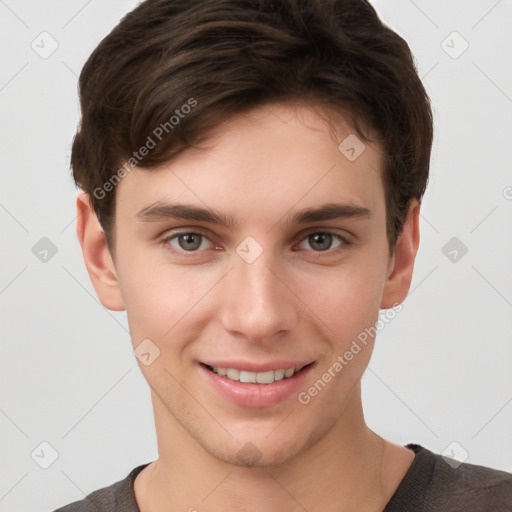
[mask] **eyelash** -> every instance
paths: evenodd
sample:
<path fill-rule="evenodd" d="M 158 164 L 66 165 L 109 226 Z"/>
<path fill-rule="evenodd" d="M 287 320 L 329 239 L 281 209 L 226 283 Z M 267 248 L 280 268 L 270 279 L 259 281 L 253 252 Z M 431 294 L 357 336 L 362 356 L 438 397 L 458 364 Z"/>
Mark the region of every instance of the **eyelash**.
<path fill-rule="evenodd" d="M 352 244 L 348 239 L 333 231 L 327 230 L 313 230 L 304 234 L 304 235 L 299 242 L 300 244 L 310 236 L 316 234 L 328 234 L 339 240 L 342 244 L 338 247 L 333 249 L 329 249 L 325 251 L 317 251 L 311 250 L 315 255 L 317 257 L 332 256 L 344 250 L 348 246 Z M 193 251 L 177 250 L 170 243 L 170 241 L 182 235 L 200 235 L 213 243 L 209 238 L 207 233 L 197 228 L 193 231 L 184 231 L 174 232 L 162 239 L 161 242 L 174 253 L 186 257 L 196 257 L 203 251 L 197 250 Z"/>

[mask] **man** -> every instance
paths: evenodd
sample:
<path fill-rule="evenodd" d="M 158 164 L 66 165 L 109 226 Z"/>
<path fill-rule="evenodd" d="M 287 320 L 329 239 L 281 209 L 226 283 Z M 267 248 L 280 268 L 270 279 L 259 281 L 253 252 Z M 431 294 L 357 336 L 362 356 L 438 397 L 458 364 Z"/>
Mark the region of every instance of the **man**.
<path fill-rule="evenodd" d="M 371 5 L 363 0 L 198 0 L 146 0 L 126 16 L 91 55 L 80 76 L 82 119 L 72 147 L 72 172 L 79 188 L 77 232 L 90 278 L 103 305 L 112 310 L 126 310 L 134 349 L 151 390 L 159 452 L 158 460 L 136 467 L 126 478 L 58 511 L 291 511 L 512 510 L 512 474 L 467 463 L 453 469 L 442 457 L 418 445 L 398 446 L 373 433 L 364 422 L 360 382 L 372 354 L 379 311 L 399 306 L 408 294 L 419 240 L 419 212 L 428 177 L 433 128 L 429 99 L 418 77 L 408 45 L 380 21 Z"/>

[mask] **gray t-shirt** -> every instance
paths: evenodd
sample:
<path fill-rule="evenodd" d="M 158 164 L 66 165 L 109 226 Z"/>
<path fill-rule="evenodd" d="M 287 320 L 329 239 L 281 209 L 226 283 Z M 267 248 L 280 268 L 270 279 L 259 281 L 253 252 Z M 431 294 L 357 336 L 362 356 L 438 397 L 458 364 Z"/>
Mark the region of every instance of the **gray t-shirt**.
<path fill-rule="evenodd" d="M 417 444 L 409 444 L 405 446 L 415 452 L 415 457 L 409 469 L 385 508 L 384 512 L 512 512 L 512 474 L 482 466 L 467 463 L 459 464 L 454 461 L 449 464 L 445 458 Z M 137 474 L 150 463 L 146 463 L 133 469 L 126 478 L 109 486 L 93 492 L 85 498 L 58 509 L 53 512 L 140 512 L 134 496 L 133 483 Z"/>

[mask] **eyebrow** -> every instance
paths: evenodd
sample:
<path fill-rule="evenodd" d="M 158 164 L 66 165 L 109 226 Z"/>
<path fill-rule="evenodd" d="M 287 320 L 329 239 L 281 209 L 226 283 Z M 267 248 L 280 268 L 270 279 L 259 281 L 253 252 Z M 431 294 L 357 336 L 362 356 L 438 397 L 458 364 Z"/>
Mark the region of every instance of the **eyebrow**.
<path fill-rule="evenodd" d="M 172 219 L 179 220 L 186 220 L 206 222 L 223 226 L 229 229 L 234 229 L 237 225 L 236 219 L 226 216 L 212 209 L 208 209 L 184 204 L 174 204 L 157 202 L 146 207 L 139 211 L 135 216 L 142 221 L 160 221 Z M 357 205 L 340 203 L 329 203 L 313 208 L 308 208 L 295 213 L 291 219 L 288 217 L 287 224 L 300 224 L 345 218 L 371 218 L 371 210 Z"/>

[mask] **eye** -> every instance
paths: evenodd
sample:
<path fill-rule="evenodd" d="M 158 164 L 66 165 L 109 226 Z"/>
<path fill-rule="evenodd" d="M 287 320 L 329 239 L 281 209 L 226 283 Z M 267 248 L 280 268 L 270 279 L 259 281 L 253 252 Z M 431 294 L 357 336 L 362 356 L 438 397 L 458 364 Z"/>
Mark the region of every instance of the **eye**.
<path fill-rule="evenodd" d="M 175 232 L 162 239 L 162 244 L 170 246 L 171 251 L 184 255 L 188 252 L 191 256 L 211 247 L 213 245 L 211 241 L 204 233 L 198 232 Z M 338 252 L 334 250 L 350 244 L 350 242 L 339 234 L 327 231 L 310 232 L 300 243 L 299 247 L 303 249 L 309 249 L 303 245 L 307 244 L 315 253 Z"/>
<path fill-rule="evenodd" d="M 179 252 L 198 252 L 199 249 L 205 249 L 208 247 L 207 242 L 212 244 L 204 234 L 193 232 L 183 232 L 175 234 L 164 239 L 163 242 L 169 244 Z"/>
<path fill-rule="evenodd" d="M 348 245 L 349 243 L 346 239 L 336 233 L 320 231 L 321 232 L 317 232 L 309 233 L 299 246 L 299 247 L 304 248 L 302 244 L 307 243 L 312 247 L 315 252 L 325 252 L 331 249 L 335 249 L 343 245 Z M 333 248 L 333 242 L 338 243 Z"/>

